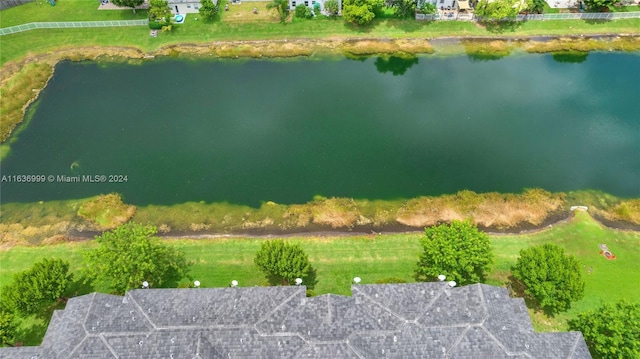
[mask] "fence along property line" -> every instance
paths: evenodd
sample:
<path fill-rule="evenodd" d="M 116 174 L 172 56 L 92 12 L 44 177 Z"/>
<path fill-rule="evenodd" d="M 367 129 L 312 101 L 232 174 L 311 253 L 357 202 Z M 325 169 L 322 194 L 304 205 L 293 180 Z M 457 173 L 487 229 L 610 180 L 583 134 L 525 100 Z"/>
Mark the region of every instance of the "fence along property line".
<path fill-rule="evenodd" d="M 528 21 L 531 20 L 570 20 L 574 19 L 591 20 L 610 20 L 625 19 L 640 18 L 640 11 L 636 12 L 604 13 L 564 13 L 518 15 L 517 17 L 508 19 L 499 19 L 502 20 Z M 424 20 L 428 21 L 443 20 L 474 21 L 492 20 L 466 13 L 458 13 L 457 15 L 427 14 L 416 14 L 416 20 Z"/>
<path fill-rule="evenodd" d="M 63 22 L 35 22 L 3 28 L 0 29 L 0 36 L 12 34 L 35 29 L 46 29 L 69 28 L 79 28 L 102 27 L 138 26 L 148 26 L 148 19 L 143 19 L 141 20 L 125 20 L 103 21 L 85 21 Z"/>

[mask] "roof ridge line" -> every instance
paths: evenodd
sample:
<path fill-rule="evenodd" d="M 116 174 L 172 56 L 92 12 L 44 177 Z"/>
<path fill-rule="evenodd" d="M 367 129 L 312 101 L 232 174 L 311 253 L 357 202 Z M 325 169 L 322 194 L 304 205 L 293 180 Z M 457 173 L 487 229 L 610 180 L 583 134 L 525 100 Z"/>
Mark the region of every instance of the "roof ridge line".
<path fill-rule="evenodd" d="M 81 319 L 81 326 L 84 332 L 84 336 L 69 353 L 70 357 L 85 340 L 90 335 L 85 326 L 85 323 L 89 314 L 90 313 L 94 303 L 96 292 L 95 292 L 88 294 L 91 296 L 91 300 L 89 305 Z M 65 308 L 66 310 L 66 305 Z"/>
<path fill-rule="evenodd" d="M 79 349 L 77 348 L 87 339 L 87 335 L 85 335 L 74 348 L 70 351 L 69 356 L 70 357 L 72 357 L 75 351 Z"/>
<path fill-rule="evenodd" d="M 89 335 L 90 334 L 85 326 L 85 321 L 86 323 L 89 314 L 94 304 L 95 298 L 97 292 L 94 292 L 90 294 L 91 297 L 91 301 L 89 306 L 86 311 L 85 315 L 83 316 L 81 324 L 84 331 L 85 331 L 85 335 Z"/>
<path fill-rule="evenodd" d="M 200 348 L 201 340 L 203 335 L 204 334 L 200 333 L 197 338 L 196 348 L 196 352 L 193 358 L 200 357 L 199 352 L 200 354 Z"/>
<path fill-rule="evenodd" d="M 493 341 L 497 343 L 499 347 L 501 347 L 507 355 L 523 355 L 527 353 L 522 351 L 517 351 L 513 352 L 509 350 L 506 347 L 498 338 L 494 336 L 492 332 L 491 332 L 486 328 L 482 325 L 478 326 L 483 330 L 491 337 Z"/>
<path fill-rule="evenodd" d="M 300 294 L 302 286 L 298 286 L 299 289 L 297 290 L 290 296 L 283 301 L 273 309 L 258 319 L 252 326 L 258 333 L 262 332 L 258 329 L 257 325 L 263 322 L 272 315 L 276 312 L 282 307 L 289 302 L 296 296 Z M 306 298 L 306 289 L 305 292 L 305 297 L 303 298 Z"/>
<path fill-rule="evenodd" d="M 362 295 L 367 298 L 373 303 L 385 310 L 398 319 L 405 322 L 408 321 L 403 317 L 402 317 L 397 313 L 393 311 L 389 308 L 380 303 L 372 298 L 367 294 L 361 291 L 356 289 Z M 352 294 L 353 292 L 353 288 L 357 286 L 352 285 Z"/>
<path fill-rule="evenodd" d="M 573 345 L 571 349 L 571 351 L 567 357 L 569 359 L 574 355 L 579 341 L 582 336 L 582 333 L 580 332 L 576 332 L 580 334 L 578 336 L 577 334 Z M 569 333 L 571 333 L 570 331 Z"/>
<path fill-rule="evenodd" d="M 483 307 L 485 314 L 479 324 L 483 326 L 489 316 L 489 311 L 487 305 L 486 299 L 482 290 L 482 287 L 478 285 L 477 287 L 478 289 L 479 294 L 481 298 L 482 307 Z"/>
<path fill-rule="evenodd" d="M 102 334 L 104 333 L 99 333 L 101 334 L 97 335 L 100 339 L 106 346 L 108 349 L 116 359 L 119 358 L 116 351 L 111 347 L 104 336 Z"/>
<path fill-rule="evenodd" d="M 331 325 L 332 323 L 332 317 L 331 302 L 331 298 L 330 294 L 327 298 L 327 302 L 328 320 L 328 324 Z"/>
<path fill-rule="evenodd" d="M 428 304 L 420 314 L 415 319 L 415 323 L 418 324 L 418 322 L 433 305 L 436 301 L 436 300 L 440 298 L 445 291 L 446 290 L 447 290 L 446 286 L 443 286 L 443 287 L 440 291 Z"/>
<path fill-rule="evenodd" d="M 347 347 L 359 358 L 361 359 L 365 359 L 366 357 L 363 356 L 353 347 L 347 337 L 346 343 Z"/>
<path fill-rule="evenodd" d="M 455 348 L 459 345 L 460 341 L 465 337 L 467 332 L 469 331 L 472 326 L 472 325 L 467 325 L 460 335 L 456 339 L 447 350 L 447 355 Z M 473 325 L 475 326 L 477 326 L 478 325 Z"/>
<path fill-rule="evenodd" d="M 132 302 L 132 306 L 136 309 L 140 311 L 140 312 L 147 321 L 147 322 L 151 324 L 153 330 L 158 328 L 155 323 L 151 320 L 147 314 L 143 309 L 137 302 L 134 297 L 129 294 L 129 291 L 127 291 L 122 299 L 126 298 L 128 299 Z"/>
<path fill-rule="evenodd" d="M 477 285 L 481 297 L 485 312 L 485 316 L 481 322 L 477 326 L 481 327 L 505 352 L 506 354 L 510 355 L 514 354 L 521 355 L 526 355 L 527 353 L 522 351 L 514 352 L 509 351 L 500 340 L 491 333 L 488 329 L 484 327 L 485 322 L 490 316 L 489 311 L 487 307 L 486 299 L 482 290 L 482 285 Z M 508 302 L 511 309 L 514 310 L 513 303 L 511 300 L 516 299 L 507 296 Z M 500 288 L 507 290 L 501 287 L 497 287 Z M 481 284 L 480 282 L 476 284 Z"/>

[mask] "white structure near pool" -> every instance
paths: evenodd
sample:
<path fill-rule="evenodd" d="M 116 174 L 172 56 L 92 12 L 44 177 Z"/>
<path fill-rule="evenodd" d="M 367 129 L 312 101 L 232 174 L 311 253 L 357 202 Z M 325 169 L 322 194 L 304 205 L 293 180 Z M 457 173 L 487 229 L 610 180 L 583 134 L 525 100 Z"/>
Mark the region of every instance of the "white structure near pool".
<path fill-rule="evenodd" d="M 172 13 L 178 14 L 198 13 L 201 5 L 199 0 L 168 0 L 168 5 L 171 9 Z M 210 0 L 215 4 L 217 4 L 217 0 Z"/>
<path fill-rule="evenodd" d="M 437 10 L 458 10 L 460 3 L 462 3 L 460 9 L 469 9 L 469 1 L 447 0 L 422 0 L 418 3 L 428 2 L 436 6 Z"/>
<path fill-rule="evenodd" d="M 289 0 L 289 7 L 293 12 L 296 6 L 302 6 L 300 5 L 306 6 L 312 9 L 319 7 L 323 14 L 324 14 L 324 3 L 329 0 Z M 342 4 L 342 0 L 338 0 L 339 15 L 341 14 Z"/>

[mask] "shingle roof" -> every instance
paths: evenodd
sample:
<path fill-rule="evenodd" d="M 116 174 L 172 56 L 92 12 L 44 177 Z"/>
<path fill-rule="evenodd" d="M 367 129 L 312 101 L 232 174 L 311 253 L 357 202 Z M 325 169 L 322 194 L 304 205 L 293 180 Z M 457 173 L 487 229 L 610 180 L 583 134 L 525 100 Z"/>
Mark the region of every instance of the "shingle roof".
<path fill-rule="evenodd" d="M 64 311 L 55 311 L 41 347 L 1 348 L 0 358 L 203 358 L 531 358 L 591 358 L 581 333 L 534 333 L 523 299 L 509 297 L 506 289 L 482 284 L 451 288 L 444 283 L 429 283 L 373 285 L 352 285 L 353 297 L 329 295 L 307 298 L 305 286 L 277 287 L 174 289 L 143 289 L 130 291 L 123 297 L 96 293 L 70 299 Z"/>

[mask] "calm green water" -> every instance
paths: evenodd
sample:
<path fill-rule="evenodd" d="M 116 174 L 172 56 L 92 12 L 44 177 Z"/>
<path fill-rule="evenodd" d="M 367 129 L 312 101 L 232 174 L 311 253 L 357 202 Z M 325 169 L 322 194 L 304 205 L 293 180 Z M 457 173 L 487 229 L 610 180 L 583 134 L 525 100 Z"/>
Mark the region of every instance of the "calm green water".
<path fill-rule="evenodd" d="M 2 163 L 2 175 L 32 174 L 55 175 L 127 175 L 127 183 L 2 183 L 2 202 L 16 202 L 78 198 L 115 191 L 122 193 L 127 202 L 135 204 L 169 204 L 200 200 L 255 205 L 268 200 L 284 203 L 305 203 L 315 195 L 386 199 L 453 193 L 459 190 L 517 192 L 532 186 L 554 191 L 594 189 L 625 197 L 640 197 L 640 56 L 629 54 L 595 54 L 580 63 L 559 62 L 549 55 L 514 56 L 495 61 L 473 61 L 465 57 L 415 59 L 409 62 L 376 60 L 356 61 L 214 62 L 156 61 L 137 66 L 121 65 L 100 66 L 94 63 L 60 63 L 30 124 L 12 146 L 12 152 Z"/>

